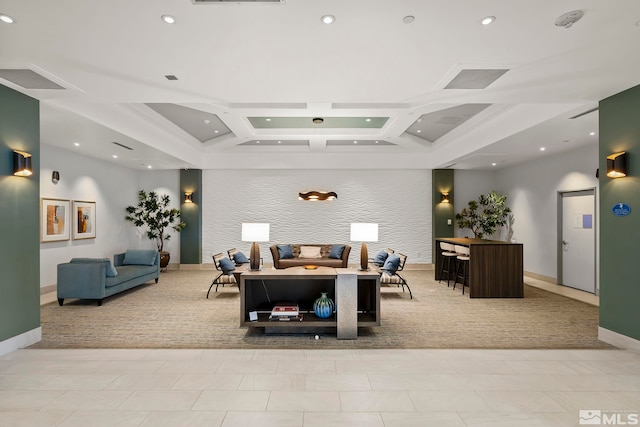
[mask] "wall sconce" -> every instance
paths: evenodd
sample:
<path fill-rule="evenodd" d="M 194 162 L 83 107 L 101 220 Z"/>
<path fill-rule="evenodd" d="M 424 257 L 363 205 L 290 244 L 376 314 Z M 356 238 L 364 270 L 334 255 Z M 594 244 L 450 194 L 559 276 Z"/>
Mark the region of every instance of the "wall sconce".
<path fill-rule="evenodd" d="M 447 192 L 442 192 L 441 195 L 441 203 L 450 203 L 449 197 L 449 193 Z"/>
<path fill-rule="evenodd" d="M 337 193 L 333 192 L 309 191 L 307 192 L 303 192 L 299 193 L 298 198 L 300 200 L 311 201 L 315 201 L 334 200 L 338 198 Z"/>
<path fill-rule="evenodd" d="M 14 175 L 17 176 L 27 177 L 32 175 L 32 155 L 26 152 L 14 150 L 13 157 Z"/>
<path fill-rule="evenodd" d="M 608 156 L 606 161 L 607 167 L 607 171 L 606 175 L 611 178 L 616 178 L 623 177 L 627 176 L 626 156 L 626 152 L 618 152 L 620 153 L 615 153 Z"/>
<path fill-rule="evenodd" d="M 52 177 L 51 179 L 53 184 L 57 184 L 60 180 L 60 175 L 59 171 L 53 171 L 52 173 Z"/>
<path fill-rule="evenodd" d="M 193 203 L 192 197 L 193 193 L 194 192 L 186 192 L 185 191 L 184 196 L 185 194 L 184 203 Z"/>

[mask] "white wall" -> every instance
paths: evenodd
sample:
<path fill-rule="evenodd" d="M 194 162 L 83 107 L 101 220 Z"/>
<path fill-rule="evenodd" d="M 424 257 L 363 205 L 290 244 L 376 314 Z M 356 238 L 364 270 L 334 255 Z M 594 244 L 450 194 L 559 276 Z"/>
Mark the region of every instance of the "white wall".
<path fill-rule="evenodd" d="M 270 241 L 260 244 L 261 254 L 266 264 L 272 262 L 269 246 L 273 244 L 296 243 L 342 243 L 351 245 L 350 263 L 358 264 L 360 255 L 360 242 L 349 242 L 350 222 L 373 222 L 379 224 L 379 242 L 368 243 L 370 257 L 381 249 L 388 247 L 408 255 L 408 263 L 431 263 L 431 170 L 230 170 L 226 171 L 204 170 L 203 175 L 203 262 L 212 263 L 212 255 L 236 247 L 248 255 L 250 244 L 241 240 L 241 222 L 267 222 L 271 224 Z M 305 202 L 297 199 L 298 192 L 310 190 L 335 191 L 338 195 L 338 200 L 323 202 Z"/>
<path fill-rule="evenodd" d="M 595 174 L 598 164 L 598 150 L 597 143 L 570 151 L 551 156 L 546 156 L 542 159 L 498 171 L 497 176 L 502 192 L 508 195 L 508 202 L 515 216 L 514 237 L 517 241 L 524 244 L 524 270 L 554 278 L 557 276 L 557 202 L 558 192 L 596 188 L 596 198 L 598 193 L 598 181 Z"/>
<path fill-rule="evenodd" d="M 107 257 L 112 258 L 114 254 L 130 248 L 153 248 L 154 244 L 145 237 L 140 238 L 136 228 L 124 220 L 125 208 L 136 203 L 138 189 L 155 190 L 169 193 L 173 202 L 178 201 L 177 196 L 179 188 L 178 171 L 141 172 L 58 148 L 42 144 L 41 149 L 40 197 L 73 200 L 96 201 L 96 239 L 91 239 L 41 243 L 40 248 L 41 267 L 40 272 L 40 287 L 56 284 L 57 264 L 67 262 L 74 257 Z M 56 185 L 51 182 L 51 174 L 54 169 L 60 172 L 60 182 Z M 172 243 L 170 250 L 179 257 L 179 244 Z"/>

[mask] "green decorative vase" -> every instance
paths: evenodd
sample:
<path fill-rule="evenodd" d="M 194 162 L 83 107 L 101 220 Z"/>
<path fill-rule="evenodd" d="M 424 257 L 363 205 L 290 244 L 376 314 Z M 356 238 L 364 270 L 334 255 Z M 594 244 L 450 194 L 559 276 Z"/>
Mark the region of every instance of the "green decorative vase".
<path fill-rule="evenodd" d="M 326 292 L 321 292 L 321 297 L 315 300 L 313 305 L 313 309 L 315 314 L 318 318 L 325 319 L 331 317 L 333 313 L 335 306 L 333 301 L 328 297 Z"/>

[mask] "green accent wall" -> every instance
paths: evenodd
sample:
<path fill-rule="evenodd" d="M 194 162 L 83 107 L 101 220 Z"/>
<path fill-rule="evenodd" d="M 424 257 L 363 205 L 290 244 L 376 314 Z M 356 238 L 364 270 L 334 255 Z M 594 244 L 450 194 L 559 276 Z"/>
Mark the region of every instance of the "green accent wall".
<path fill-rule="evenodd" d="M 0 269 L 2 276 L 0 283 L 0 342 L 40 327 L 40 293 L 39 274 L 40 270 L 39 215 L 39 180 L 40 150 L 39 101 L 4 86 L 0 85 L 0 221 L 2 233 L 0 240 Z M 33 175 L 29 177 L 13 177 L 13 150 L 25 151 L 32 154 Z"/>
<path fill-rule="evenodd" d="M 454 237 L 455 212 L 454 203 L 454 175 L 455 171 L 452 169 L 434 169 L 432 172 L 432 234 L 433 238 L 432 245 L 432 261 L 435 265 L 435 238 L 446 237 Z M 450 203 L 441 203 L 442 192 L 448 192 Z M 451 220 L 451 225 L 448 225 L 448 220 Z"/>
<path fill-rule="evenodd" d="M 600 101 L 599 109 L 599 130 L 600 134 L 599 151 L 600 223 L 600 326 L 640 341 L 640 144 L 640 85 Z M 606 177 L 606 156 L 621 151 L 627 152 L 628 177 L 614 179 Z M 632 213 L 624 217 L 619 217 L 612 214 L 612 206 L 620 202 L 629 204 Z"/>
<path fill-rule="evenodd" d="M 181 217 L 186 226 L 180 234 L 180 264 L 202 264 L 202 170 L 196 169 L 180 170 L 180 188 L 182 201 L 181 206 Z M 192 199 L 193 203 L 184 203 L 184 192 L 192 192 Z"/>

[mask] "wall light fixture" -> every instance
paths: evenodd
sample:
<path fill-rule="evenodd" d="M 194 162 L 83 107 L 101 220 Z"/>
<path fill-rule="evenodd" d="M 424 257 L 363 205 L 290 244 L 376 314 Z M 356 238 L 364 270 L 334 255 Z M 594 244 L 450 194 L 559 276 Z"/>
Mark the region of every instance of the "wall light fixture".
<path fill-rule="evenodd" d="M 627 176 L 627 171 L 626 152 L 618 152 L 608 156 L 606 161 L 607 165 L 607 171 L 606 175 L 611 178 L 618 178 Z"/>
<path fill-rule="evenodd" d="M 14 150 L 13 155 L 13 167 L 14 175 L 17 176 L 27 177 L 32 175 L 32 155 L 26 152 Z"/>

